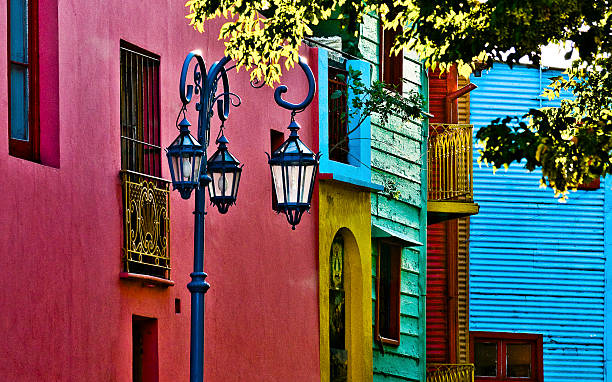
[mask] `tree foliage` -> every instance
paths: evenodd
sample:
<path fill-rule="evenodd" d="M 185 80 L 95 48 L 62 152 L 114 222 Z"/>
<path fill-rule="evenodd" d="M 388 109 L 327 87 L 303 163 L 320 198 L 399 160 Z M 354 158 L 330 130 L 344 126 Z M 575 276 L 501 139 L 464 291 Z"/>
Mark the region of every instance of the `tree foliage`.
<path fill-rule="evenodd" d="M 279 80 L 282 61 L 288 69 L 295 64 L 302 38 L 311 35 L 319 22 L 339 14 L 349 16 L 345 25 L 358 36 L 360 19 L 367 13 L 376 13 L 385 29 L 396 29 L 405 26 L 395 41 L 394 52 L 404 48 L 416 51 L 427 66 L 445 69 L 456 63 L 460 74 L 465 75 L 477 68 L 489 67 L 494 60 L 503 60 L 512 66 L 526 55 L 535 64 L 539 63 L 540 47 L 549 43 L 571 40 L 580 57 L 580 61 L 566 79 L 558 79 L 549 94 L 565 88 L 573 92 L 575 100 L 563 101 L 561 108 L 532 111 L 527 122 L 511 125 L 509 119 L 499 120 L 481 131 L 480 137 L 487 141 L 483 159 L 499 167 L 526 157 L 529 169 L 542 168 L 545 180 L 558 193 L 563 193 L 588 178 L 609 173 L 610 136 L 609 122 L 610 100 L 606 95 L 612 90 L 607 75 L 612 53 L 612 9 L 608 0 L 289 0 L 190 0 L 185 4 L 189 9 L 188 20 L 198 30 L 203 32 L 206 20 L 218 17 L 227 18 L 219 37 L 225 41 L 226 51 L 238 64 L 251 72 L 252 79 L 265 80 L 269 85 Z"/>
<path fill-rule="evenodd" d="M 330 112 L 340 112 L 340 119 L 350 127 L 346 133 L 329 151 L 339 150 L 346 141 L 357 137 L 350 136 L 372 115 L 376 114 L 382 124 L 387 125 L 392 118 L 403 121 L 420 119 L 424 102 L 420 94 L 413 90 L 402 96 L 392 86 L 381 81 L 375 81 L 371 84 L 363 83 L 361 71 L 348 68 L 347 77 L 338 74 L 338 79 L 347 83 L 346 90 L 337 90 L 329 96 L 332 100 L 343 96 L 350 101 L 346 110 L 330 110 Z"/>

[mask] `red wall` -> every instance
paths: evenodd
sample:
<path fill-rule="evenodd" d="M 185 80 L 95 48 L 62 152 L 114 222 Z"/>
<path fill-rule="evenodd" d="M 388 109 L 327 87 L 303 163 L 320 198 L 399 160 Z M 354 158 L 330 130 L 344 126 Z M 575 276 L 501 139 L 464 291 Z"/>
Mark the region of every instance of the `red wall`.
<path fill-rule="evenodd" d="M 58 6 L 41 0 L 44 28 L 51 36 L 40 50 L 50 52 L 41 69 L 41 127 L 49 138 L 43 165 L 8 156 L 7 80 L 0 81 L 0 128 L 5 138 L 0 138 L 0 231 L 0 246 L 3 275 L 0 279 L 0 331 L 3 337 L 0 349 L 0 381 L 131 381 L 132 315 L 158 318 L 160 381 L 188 380 L 190 303 L 187 287 L 193 259 L 193 198 L 186 202 L 174 191 L 171 202 L 171 277 L 177 285 L 165 289 L 119 279 L 122 238 L 122 203 L 119 176 L 120 165 L 119 48 L 120 38 L 161 55 L 162 146 L 166 147 L 177 134 L 174 124 L 179 107 L 178 82 L 183 59 L 190 49 L 200 49 L 209 63 L 222 56 L 222 45 L 217 39 L 220 22 L 209 24 L 203 35 L 188 27 L 182 2 L 130 2 L 115 0 L 100 2 L 59 2 Z M 316 204 L 295 230 L 271 210 L 271 188 L 265 151 L 270 150 L 270 128 L 285 129 L 290 115 L 273 103 L 273 89 L 251 89 L 245 71 L 230 74 L 231 90 L 242 97 L 242 107 L 233 110 L 225 129 L 232 151 L 245 165 L 237 204 L 225 217 L 210 209 L 207 217 L 205 270 L 212 286 L 206 297 L 205 373 L 207 381 L 302 381 L 319 379 L 316 243 Z M 290 89 L 287 98 L 299 102 L 306 93 L 304 77 L 299 68 L 282 78 Z M 314 148 L 311 113 L 298 115 L 304 141 Z M 7 62 L 6 38 L 0 45 L 0 62 Z M 181 299 L 182 313 L 174 314 L 175 297 Z M 6 1 L 0 7 L 0 19 L 6 20 Z M 0 65 L 0 78 L 7 79 L 6 65 Z M 6 36 L 6 23 L 0 23 L 0 35 Z M 170 177 L 164 161 L 163 177 Z M 212 135 L 217 133 L 218 123 L 214 122 Z"/>

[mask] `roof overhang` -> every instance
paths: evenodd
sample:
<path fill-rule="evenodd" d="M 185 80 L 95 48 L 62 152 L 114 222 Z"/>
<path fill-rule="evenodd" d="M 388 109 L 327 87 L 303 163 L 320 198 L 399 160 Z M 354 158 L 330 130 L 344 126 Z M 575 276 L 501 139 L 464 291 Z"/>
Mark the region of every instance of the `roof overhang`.
<path fill-rule="evenodd" d="M 371 232 L 372 238 L 388 238 L 396 240 L 401 242 L 405 246 L 422 246 L 424 244 L 411 238 L 406 235 L 386 227 L 373 223 L 371 228 Z"/>

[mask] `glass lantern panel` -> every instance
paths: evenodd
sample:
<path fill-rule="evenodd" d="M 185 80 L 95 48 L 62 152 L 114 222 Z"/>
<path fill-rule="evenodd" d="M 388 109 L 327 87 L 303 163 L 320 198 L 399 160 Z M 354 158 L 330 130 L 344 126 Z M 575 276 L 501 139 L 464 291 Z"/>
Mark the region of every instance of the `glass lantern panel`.
<path fill-rule="evenodd" d="M 271 165 L 273 181 L 274 185 L 278 203 L 284 203 L 286 202 L 283 190 L 283 182 L 282 165 Z"/>
<path fill-rule="evenodd" d="M 241 172 L 237 172 L 234 176 L 235 177 L 234 182 L 232 188 L 232 196 L 235 197 L 237 196 L 237 193 L 239 185 L 241 174 Z"/>
<path fill-rule="evenodd" d="M 212 174 L 215 196 L 230 196 L 233 184 L 234 178 L 234 173 L 214 173 Z"/>
<path fill-rule="evenodd" d="M 179 157 L 175 156 L 172 156 L 171 159 L 173 174 L 173 180 L 177 181 L 181 181 L 182 177 L 180 172 L 181 170 L 180 164 Z"/>
<path fill-rule="evenodd" d="M 298 185 L 300 188 L 304 185 L 300 177 L 304 175 L 300 173 L 301 166 L 292 165 L 290 166 L 286 166 L 287 184 L 288 203 L 298 203 Z"/>
<path fill-rule="evenodd" d="M 181 175 L 182 177 L 182 181 L 190 181 L 192 178 L 192 158 L 188 154 L 184 154 L 182 158 L 182 171 Z"/>
<path fill-rule="evenodd" d="M 194 164 L 193 166 L 194 176 L 193 180 L 198 181 L 199 181 L 200 168 L 201 162 L 202 157 L 198 155 L 196 156 L 194 156 Z"/>
<path fill-rule="evenodd" d="M 208 184 L 209 197 L 212 197 L 210 198 L 217 196 L 216 194 L 215 196 L 215 188 L 212 181 L 211 180 Z"/>
<path fill-rule="evenodd" d="M 300 184 L 300 188 L 299 201 L 301 203 L 309 203 L 308 197 L 309 199 L 310 188 L 313 178 L 314 165 L 308 165 L 303 167 L 302 180 Z"/>

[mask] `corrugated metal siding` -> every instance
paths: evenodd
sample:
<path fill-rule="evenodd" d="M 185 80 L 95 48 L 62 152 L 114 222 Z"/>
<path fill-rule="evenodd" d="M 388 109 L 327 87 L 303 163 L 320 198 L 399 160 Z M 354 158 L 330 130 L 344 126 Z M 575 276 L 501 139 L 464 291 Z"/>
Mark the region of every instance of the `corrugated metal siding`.
<path fill-rule="evenodd" d="M 449 298 L 447 250 L 447 228 L 446 221 L 442 223 L 429 225 L 427 232 L 427 283 L 426 322 L 427 328 L 426 347 L 427 363 L 442 363 L 449 362 L 449 341 L 448 302 Z"/>
<path fill-rule="evenodd" d="M 572 192 L 567 203 L 558 203 L 551 190 L 538 188 L 541 172 L 529 173 L 519 165 L 512 165 L 507 172 L 500 170 L 494 175 L 490 168 L 481 168 L 474 162 L 474 185 L 475 199 L 480 205 L 480 213 L 470 219 L 470 330 L 542 333 L 544 337 L 544 377 L 546 382 L 563 381 L 600 381 L 604 380 L 603 359 L 604 312 L 604 190 Z M 480 78 L 471 78 L 478 88 L 471 93 L 471 118 L 476 130 L 498 117 L 508 115 L 522 115 L 532 108 L 552 104 L 538 96 L 551 76 L 560 75 L 559 71 L 546 71 L 518 66 L 512 70 L 501 64 L 495 64 L 491 70 Z M 479 156 L 475 148 L 475 159 Z"/>
<path fill-rule="evenodd" d="M 458 321 L 457 342 L 457 363 L 469 363 L 469 256 L 469 217 L 458 219 L 458 240 L 457 263 L 457 279 L 458 285 L 457 308 Z M 463 124 L 470 124 L 470 92 L 458 99 L 458 123 Z M 470 83 L 469 79 L 460 76 L 458 80 L 458 88 L 461 88 Z"/>

